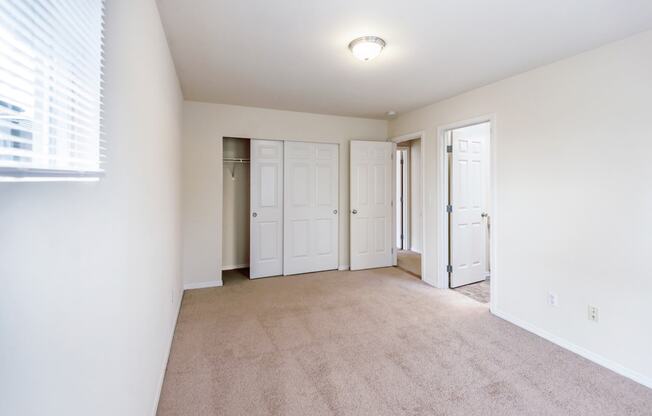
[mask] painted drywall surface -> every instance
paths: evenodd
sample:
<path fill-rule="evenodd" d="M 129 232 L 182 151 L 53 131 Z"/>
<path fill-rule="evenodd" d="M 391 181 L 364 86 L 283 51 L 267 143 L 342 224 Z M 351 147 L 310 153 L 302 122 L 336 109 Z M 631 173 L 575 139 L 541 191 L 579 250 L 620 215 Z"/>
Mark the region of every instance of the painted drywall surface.
<path fill-rule="evenodd" d="M 410 195 L 411 200 L 410 213 L 411 211 L 410 220 L 410 238 L 411 250 L 417 252 L 421 253 L 422 235 L 422 203 L 421 172 L 422 168 L 421 149 L 421 139 L 409 141 L 410 145 Z"/>
<path fill-rule="evenodd" d="M 350 139 L 365 140 L 387 140 L 387 121 L 379 120 L 332 116 L 186 101 L 183 107 L 182 218 L 182 251 L 183 275 L 185 283 L 198 283 L 219 280 L 222 263 L 222 167 L 222 137 L 243 137 L 247 138 L 314 141 L 339 144 L 340 168 L 340 202 L 339 248 L 340 266 L 349 266 L 349 143 Z"/>
<path fill-rule="evenodd" d="M 652 300 L 652 265 L 648 260 L 652 247 L 652 194 L 649 189 L 652 178 L 649 156 L 652 152 L 650 98 L 652 94 L 652 31 L 641 34 L 403 115 L 389 123 L 391 137 L 426 130 L 426 248 L 430 254 L 425 270 L 430 281 L 435 281 L 436 233 L 437 182 L 439 158 L 436 135 L 439 126 L 487 114 L 495 114 L 496 195 L 498 211 L 494 213 L 492 235 L 496 240 L 496 263 L 493 270 L 498 292 L 496 307 L 501 312 L 622 366 L 643 381 L 652 382 L 652 332 L 647 318 Z M 599 307 L 599 324 L 587 321 L 588 304 Z M 553 308 L 546 304 L 547 292 L 557 293 L 559 305 Z"/>
<path fill-rule="evenodd" d="M 153 415 L 181 294 L 180 267 L 180 143 L 182 97 L 154 0 L 110 0 L 106 2 L 105 52 L 104 121 L 108 150 L 105 178 L 95 183 L 26 183 L 0 184 L 0 217 L 2 221 L 0 260 L 0 415 L 133 416 Z"/>
<path fill-rule="evenodd" d="M 249 265 L 249 248 L 250 240 L 249 236 L 250 184 L 250 164 L 223 163 L 222 175 L 223 179 L 223 201 L 222 222 L 223 226 L 222 249 L 223 269 L 231 269 Z M 228 158 L 250 158 L 250 139 L 224 138 L 223 143 L 223 157 Z"/>

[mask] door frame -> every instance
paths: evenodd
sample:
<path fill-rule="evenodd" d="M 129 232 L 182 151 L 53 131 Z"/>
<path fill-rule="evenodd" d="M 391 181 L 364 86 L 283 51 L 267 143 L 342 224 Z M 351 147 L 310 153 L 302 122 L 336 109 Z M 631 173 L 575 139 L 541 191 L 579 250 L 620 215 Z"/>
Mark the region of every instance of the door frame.
<path fill-rule="evenodd" d="M 447 270 L 449 247 L 449 231 L 448 214 L 446 208 L 449 192 L 449 158 L 446 150 L 447 142 L 447 132 L 451 130 L 488 122 L 490 123 L 489 153 L 490 172 L 489 177 L 489 196 L 490 200 L 489 211 L 491 218 L 491 230 L 489 264 L 491 264 L 490 307 L 492 312 L 496 309 L 499 283 L 499 274 L 496 260 L 499 214 L 496 197 L 497 193 L 496 168 L 497 164 L 497 137 L 496 114 L 488 114 L 443 125 L 437 127 L 438 175 L 439 179 L 438 184 L 436 212 L 437 212 L 437 229 L 436 234 L 438 250 L 437 263 L 437 288 L 449 289 L 449 278 Z"/>
<path fill-rule="evenodd" d="M 401 197 L 404 199 L 401 207 L 402 218 L 401 219 L 402 223 L 403 243 L 403 250 L 405 250 L 405 246 L 407 243 L 408 249 L 411 247 L 411 232 L 410 228 L 412 220 L 411 215 L 411 178 L 411 168 L 410 147 L 400 146 L 396 147 L 395 156 L 400 152 L 404 152 L 405 156 L 403 165 L 402 190 Z M 398 170 L 396 170 L 394 174 L 394 178 L 396 181 L 398 174 Z M 398 201 L 396 201 L 395 214 L 396 214 L 398 207 Z M 398 195 L 398 189 L 396 189 L 396 195 Z M 394 163 L 398 163 L 397 159 Z M 398 167 L 394 167 L 395 170 Z"/>
<path fill-rule="evenodd" d="M 436 286 L 436 282 L 430 282 L 426 277 L 425 269 L 427 252 L 425 241 L 426 237 L 426 188 L 425 184 L 426 172 L 426 138 L 425 131 L 419 131 L 392 138 L 389 140 L 397 145 L 404 142 L 420 139 L 421 188 L 421 212 L 422 216 L 421 223 L 421 252 L 420 254 L 421 280 L 431 285 Z M 396 211 L 395 207 L 396 201 L 394 200 L 394 211 L 392 228 L 393 230 L 394 257 L 393 259 L 394 265 L 397 265 L 397 255 L 398 247 L 396 247 Z M 395 200 L 396 194 L 396 161 L 393 162 L 393 190 L 392 195 Z"/>

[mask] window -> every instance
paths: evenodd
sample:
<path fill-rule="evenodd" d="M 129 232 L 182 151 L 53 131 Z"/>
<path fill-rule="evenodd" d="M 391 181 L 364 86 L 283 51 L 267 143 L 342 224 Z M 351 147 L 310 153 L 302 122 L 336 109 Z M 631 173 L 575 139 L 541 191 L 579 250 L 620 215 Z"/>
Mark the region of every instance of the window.
<path fill-rule="evenodd" d="M 97 177 L 102 171 L 103 148 L 101 131 L 102 38 L 104 0 L 1 0 L 0 5 L 0 178 L 28 178 Z"/>

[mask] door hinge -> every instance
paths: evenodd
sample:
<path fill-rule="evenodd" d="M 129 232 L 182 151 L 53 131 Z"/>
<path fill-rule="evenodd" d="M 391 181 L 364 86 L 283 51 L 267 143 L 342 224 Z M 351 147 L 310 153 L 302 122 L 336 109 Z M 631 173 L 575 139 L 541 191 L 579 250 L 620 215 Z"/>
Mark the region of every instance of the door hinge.
<path fill-rule="evenodd" d="M 446 268 L 447 272 L 448 273 L 452 273 L 453 271 L 452 265 L 449 264 L 449 266 L 448 264 Z"/>
<path fill-rule="evenodd" d="M 447 153 L 452 153 L 453 149 L 453 146 L 451 145 L 447 145 L 446 148 Z"/>
<path fill-rule="evenodd" d="M 452 204 L 451 206 L 450 204 L 446 206 L 446 209 L 447 213 L 452 213 L 453 209 Z"/>

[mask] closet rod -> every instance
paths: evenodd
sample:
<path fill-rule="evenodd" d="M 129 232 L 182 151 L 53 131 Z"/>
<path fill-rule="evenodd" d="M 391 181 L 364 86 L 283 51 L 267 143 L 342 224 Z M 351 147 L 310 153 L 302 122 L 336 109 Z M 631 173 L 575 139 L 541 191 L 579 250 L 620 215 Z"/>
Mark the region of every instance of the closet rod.
<path fill-rule="evenodd" d="M 223 162 L 242 163 L 250 163 L 250 159 L 246 158 L 223 158 Z"/>

